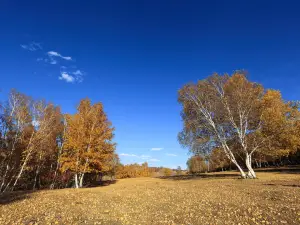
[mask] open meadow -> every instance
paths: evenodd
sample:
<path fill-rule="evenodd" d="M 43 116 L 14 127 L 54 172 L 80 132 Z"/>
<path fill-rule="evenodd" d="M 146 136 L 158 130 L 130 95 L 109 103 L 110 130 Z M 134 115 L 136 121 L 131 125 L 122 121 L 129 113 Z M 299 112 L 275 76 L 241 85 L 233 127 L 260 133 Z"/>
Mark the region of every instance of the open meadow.
<path fill-rule="evenodd" d="M 257 172 L 259 179 L 253 180 L 237 179 L 237 173 L 231 172 L 204 174 L 200 177 L 186 176 L 178 176 L 162 178 L 137 178 L 116 180 L 116 183 L 101 187 L 77 189 L 49 190 L 33 192 L 16 192 L 10 195 L 1 196 L 0 203 L 0 224 L 7 224 L 140 224 L 244 224 L 300 224 L 300 173 L 286 172 L 281 173 L 277 172 Z"/>

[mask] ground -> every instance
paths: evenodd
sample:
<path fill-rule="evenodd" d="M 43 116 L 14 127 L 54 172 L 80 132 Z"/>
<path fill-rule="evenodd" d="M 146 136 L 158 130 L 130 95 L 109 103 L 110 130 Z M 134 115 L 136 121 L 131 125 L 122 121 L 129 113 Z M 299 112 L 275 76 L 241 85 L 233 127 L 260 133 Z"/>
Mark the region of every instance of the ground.
<path fill-rule="evenodd" d="M 114 184 L 102 187 L 78 189 L 49 190 L 33 192 L 19 192 L 0 197 L 0 224 L 132 224 L 223 224 L 300 224 L 300 173 L 260 172 L 257 180 L 242 180 L 237 178 L 235 173 L 226 172 L 194 177 L 190 176 L 170 177 L 164 179 L 156 178 L 136 178 L 119 180 Z"/>

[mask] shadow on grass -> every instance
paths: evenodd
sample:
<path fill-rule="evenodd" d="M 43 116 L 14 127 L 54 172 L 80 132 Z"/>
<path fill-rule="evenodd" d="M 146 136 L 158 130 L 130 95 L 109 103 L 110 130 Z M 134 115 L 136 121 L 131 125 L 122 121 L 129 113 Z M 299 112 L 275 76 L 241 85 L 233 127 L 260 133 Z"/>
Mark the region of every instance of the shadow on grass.
<path fill-rule="evenodd" d="M 237 172 L 239 171 L 228 171 L 224 172 L 203 173 L 191 175 L 181 175 L 169 176 L 165 176 L 157 177 L 161 179 L 178 180 L 188 180 L 199 179 L 208 178 L 212 179 L 223 178 L 221 179 L 228 178 L 241 178 L 239 173 Z M 300 166 L 286 166 L 288 167 L 283 167 L 255 168 L 255 172 L 264 172 L 269 173 L 267 172 L 273 173 L 292 174 L 300 174 Z"/>
<path fill-rule="evenodd" d="M 4 205 L 19 201 L 30 198 L 30 195 L 35 191 L 13 191 L 15 192 L 10 192 L 1 194 L 0 197 L 0 205 Z"/>
<path fill-rule="evenodd" d="M 261 168 L 257 168 L 256 167 L 255 172 L 275 172 L 279 173 L 294 174 L 300 174 L 300 167 L 298 166 L 291 166 L 287 167 L 277 167 Z"/>
<path fill-rule="evenodd" d="M 216 178 L 214 179 L 221 178 L 240 178 L 240 175 L 236 173 L 219 173 L 221 174 L 215 173 L 204 173 L 202 174 L 188 175 L 184 175 L 166 176 L 162 176 L 158 178 L 162 179 L 177 180 L 187 180 L 200 179 L 207 178 L 211 179 Z"/>
<path fill-rule="evenodd" d="M 0 194 L 0 205 L 5 205 L 20 201 L 31 198 L 31 194 L 39 190 L 34 191 L 30 190 L 32 191 L 16 191 Z M 118 181 L 116 180 L 108 180 L 107 181 L 97 182 L 99 183 L 90 184 L 83 187 L 85 188 L 91 188 L 107 186 L 114 184 Z M 45 190 L 51 190 L 49 189 L 42 189 Z M 60 189 L 54 189 L 57 190 L 62 190 Z"/>
<path fill-rule="evenodd" d="M 88 188 L 92 188 L 99 187 L 108 186 L 114 184 L 115 184 L 119 181 L 117 180 L 107 180 L 103 181 L 95 183 L 91 183 L 83 187 Z"/>
<path fill-rule="evenodd" d="M 270 183 L 266 184 L 263 185 L 267 186 L 280 186 L 289 187 L 293 187 L 300 188 L 300 185 L 294 184 L 277 184 Z"/>

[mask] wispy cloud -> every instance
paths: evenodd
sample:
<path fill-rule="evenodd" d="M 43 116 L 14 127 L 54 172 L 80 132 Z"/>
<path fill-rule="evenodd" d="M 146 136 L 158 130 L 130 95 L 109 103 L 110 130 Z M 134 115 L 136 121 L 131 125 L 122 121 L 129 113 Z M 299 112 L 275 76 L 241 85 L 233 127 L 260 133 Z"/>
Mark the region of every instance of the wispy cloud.
<path fill-rule="evenodd" d="M 35 59 L 37 62 L 49 64 L 54 65 L 58 68 L 60 68 L 58 79 L 64 81 L 68 83 L 80 83 L 84 80 L 83 79 L 86 74 L 87 73 L 82 70 L 78 69 L 74 62 L 73 58 L 70 56 L 65 56 L 60 53 L 56 51 L 49 51 L 45 52 L 41 51 L 43 55 L 39 54 L 41 55 Z M 27 45 L 19 45 L 24 49 L 30 51 L 34 51 L 41 50 L 43 49 L 40 43 L 34 42 L 32 42 Z"/>
<path fill-rule="evenodd" d="M 121 153 L 120 156 L 124 156 L 133 157 L 139 157 L 137 155 L 133 154 Z"/>
<path fill-rule="evenodd" d="M 151 158 L 151 156 L 147 155 L 141 155 L 140 158 L 144 159 Z"/>
<path fill-rule="evenodd" d="M 56 57 L 58 57 L 64 59 L 68 61 L 71 61 L 72 59 L 72 57 L 68 56 L 64 56 L 57 52 L 53 51 L 51 51 L 47 52 L 47 53 L 50 58 L 53 57 L 51 58 Z"/>
<path fill-rule="evenodd" d="M 159 162 L 161 160 L 158 159 L 152 158 L 147 161 L 151 162 Z"/>
<path fill-rule="evenodd" d="M 59 78 L 60 80 L 64 80 L 69 83 L 73 83 L 75 82 L 79 83 L 83 81 L 83 77 L 85 73 L 85 72 L 78 70 L 77 70 L 74 72 L 70 71 L 67 67 L 63 66 L 62 65 Z"/>
<path fill-rule="evenodd" d="M 154 151 L 160 151 L 164 149 L 165 148 L 152 148 L 149 150 Z"/>
<path fill-rule="evenodd" d="M 75 82 L 75 78 L 71 75 L 65 72 L 61 72 L 61 76 L 59 76 L 59 80 L 63 80 L 69 83 L 71 83 Z"/>
<path fill-rule="evenodd" d="M 71 73 L 75 76 L 75 78 L 78 82 L 82 82 L 83 81 L 83 77 L 87 74 L 83 71 L 81 70 L 77 70 L 74 72 Z"/>
<path fill-rule="evenodd" d="M 131 154 L 125 153 L 121 153 L 120 156 L 121 156 L 136 157 L 144 159 L 151 158 L 151 156 L 147 155 L 141 155 Z"/>
<path fill-rule="evenodd" d="M 77 71 L 73 72 L 74 75 L 78 75 L 83 76 L 84 74 L 84 72 L 80 70 L 75 70 Z"/>
<path fill-rule="evenodd" d="M 122 153 L 118 155 L 126 157 L 132 157 L 145 160 L 145 161 L 150 162 L 156 162 L 161 161 L 155 158 L 150 157 L 152 156 L 146 155 L 142 155 L 130 154 L 126 153 Z"/>
<path fill-rule="evenodd" d="M 56 59 L 55 61 L 55 59 L 51 57 L 47 58 L 40 57 L 35 60 L 38 62 L 43 62 L 48 63 L 54 65 L 56 65 L 58 63 Z"/>
<path fill-rule="evenodd" d="M 48 62 L 53 65 L 57 64 L 57 60 L 56 60 L 52 58 L 49 59 L 51 60 L 45 59 L 45 62 Z"/>
<path fill-rule="evenodd" d="M 50 51 L 45 54 L 49 57 L 45 57 L 47 58 L 40 57 L 36 59 L 37 62 L 44 61 L 42 62 L 48 63 L 53 65 L 58 64 L 58 58 L 63 59 L 67 61 L 72 61 L 72 57 L 68 56 L 64 56 L 57 52 L 53 51 Z M 78 70 L 73 73 L 77 73 L 74 75 L 83 75 L 82 71 Z"/>
<path fill-rule="evenodd" d="M 42 47 L 40 43 L 34 42 L 32 42 L 26 45 L 24 44 L 19 45 L 22 47 L 22 48 L 29 51 L 33 51 L 42 50 Z"/>
<path fill-rule="evenodd" d="M 178 155 L 175 154 L 167 153 L 164 155 L 176 157 Z"/>

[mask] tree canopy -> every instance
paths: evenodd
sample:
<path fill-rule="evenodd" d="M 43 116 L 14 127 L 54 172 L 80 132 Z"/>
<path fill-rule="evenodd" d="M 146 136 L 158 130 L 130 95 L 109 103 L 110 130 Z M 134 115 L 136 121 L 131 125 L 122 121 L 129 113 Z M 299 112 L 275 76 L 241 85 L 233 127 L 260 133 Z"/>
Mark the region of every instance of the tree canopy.
<path fill-rule="evenodd" d="M 225 156 L 233 163 L 240 172 L 243 178 L 257 178 L 252 166 L 252 157 L 255 152 L 271 152 L 271 154 L 287 154 L 299 148 L 299 111 L 297 105 L 283 101 L 279 91 L 271 90 L 265 90 L 262 85 L 248 80 L 244 71 L 236 71 L 231 75 L 227 74 L 221 75 L 216 73 L 203 80 L 198 81 L 196 84 L 191 83 L 186 85 L 180 90 L 178 99 L 182 107 L 182 118 L 184 123 L 184 127 L 178 138 L 180 142 L 183 146 L 189 147 L 192 152 L 196 153 L 211 150 L 215 148 L 220 148 Z M 245 166 L 247 169 L 247 175 L 244 170 Z"/>

